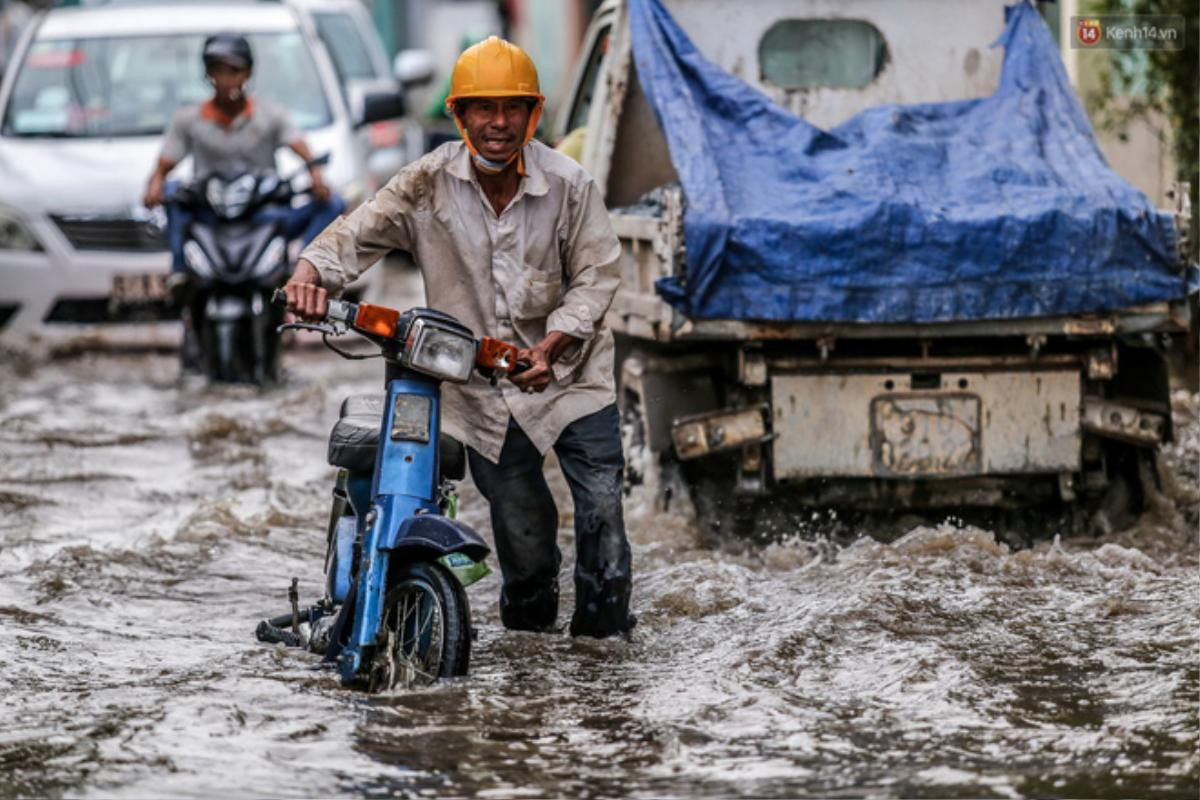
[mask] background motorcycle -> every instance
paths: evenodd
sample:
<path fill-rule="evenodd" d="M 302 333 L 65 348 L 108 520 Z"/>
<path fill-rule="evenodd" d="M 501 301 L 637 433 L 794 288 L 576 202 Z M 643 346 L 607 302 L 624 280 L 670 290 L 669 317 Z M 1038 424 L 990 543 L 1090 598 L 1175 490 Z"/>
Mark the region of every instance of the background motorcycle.
<path fill-rule="evenodd" d="M 291 186 L 295 176 L 283 180 L 272 172 L 245 172 L 237 174 L 212 174 L 179 189 L 172 199 L 193 211 L 194 218 L 187 227 L 183 250 L 188 280 L 185 309 L 191 337 L 185 336 L 184 363 L 194 362 L 213 381 L 261 383 L 279 379 L 280 341 L 277 328 L 283 321 L 283 311 L 269 302 L 272 293 L 291 275 L 285 224 L 286 213 L 269 213 L 273 209 L 285 210 L 299 193 Z M 327 162 L 327 155 L 315 163 Z"/>
<path fill-rule="evenodd" d="M 293 612 L 260 622 L 256 634 L 260 640 L 307 646 L 335 662 L 344 683 L 360 685 L 373 692 L 399 685 L 409 687 L 467 673 L 471 640 L 470 610 L 465 587 L 486 575 L 487 545 L 470 527 L 454 519 L 455 501 L 453 482 L 465 476 L 464 445 L 440 433 L 440 388 L 442 381 L 466 382 L 476 368 L 492 380 L 521 371 L 529 365 L 516 359 L 516 347 L 488 337 L 477 340 L 470 330 L 448 315 L 421 307 L 402 313 L 382 306 L 331 301 L 323 324 L 290 323 L 281 327 L 320 331 L 328 347 L 348 358 L 371 357 L 344 352 L 329 342 L 329 337 L 351 329 L 377 345 L 386 364 L 386 394 L 346 397 L 329 441 L 328 462 L 339 468 L 328 529 L 324 598 L 311 608 L 300 610 L 295 578 L 289 593 Z"/>

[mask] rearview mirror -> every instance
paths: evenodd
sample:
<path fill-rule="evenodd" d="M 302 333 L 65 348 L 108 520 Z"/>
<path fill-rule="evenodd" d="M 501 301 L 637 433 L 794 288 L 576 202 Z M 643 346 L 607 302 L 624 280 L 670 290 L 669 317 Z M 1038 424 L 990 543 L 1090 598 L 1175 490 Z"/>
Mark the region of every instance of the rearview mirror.
<path fill-rule="evenodd" d="M 362 110 L 358 125 L 363 126 L 375 122 L 403 117 L 406 111 L 403 95 L 396 92 L 372 92 L 364 95 L 362 99 Z"/>
<path fill-rule="evenodd" d="M 398 52 L 393 63 L 393 71 L 395 76 L 405 88 L 423 85 L 428 83 L 432 80 L 434 73 L 434 66 L 432 54 L 428 50 L 418 49 L 408 49 Z"/>

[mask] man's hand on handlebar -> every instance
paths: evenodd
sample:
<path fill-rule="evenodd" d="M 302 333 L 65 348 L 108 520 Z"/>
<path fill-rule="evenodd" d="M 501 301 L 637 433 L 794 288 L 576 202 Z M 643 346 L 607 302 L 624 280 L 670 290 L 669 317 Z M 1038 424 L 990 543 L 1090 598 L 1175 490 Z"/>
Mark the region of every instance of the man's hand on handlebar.
<path fill-rule="evenodd" d="M 332 196 L 332 191 L 324 181 L 322 174 L 319 168 L 314 167 L 311 172 L 311 192 L 316 199 L 323 202 L 328 202 Z"/>
<path fill-rule="evenodd" d="M 527 362 L 531 366 L 510 376 L 510 381 L 525 393 L 542 392 L 548 387 L 552 377 L 550 356 L 548 352 L 540 347 L 519 350 L 517 357 L 517 362 Z"/>
<path fill-rule="evenodd" d="M 143 204 L 149 209 L 164 203 L 164 181 L 156 174 L 150 180 L 144 195 Z"/>
<path fill-rule="evenodd" d="M 166 178 L 177 163 L 161 156 L 150 178 L 143 199 L 144 205 L 148 208 L 152 208 L 165 202 L 164 190 Z"/>
<path fill-rule="evenodd" d="M 530 367 L 510 376 L 513 383 L 525 393 L 542 392 L 547 388 L 553 377 L 551 366 L 574 341 L 571 336 L 559 331 L 551 331 L 533 348 L 519 350 L 517 357 L 518 363 L 527 362 Z"/>
<path fill-rule="evenodd" d="M 312 264 L 304 259 L 300 259 L 292 276 L 283 288 L 287 296 L 287 308 L 300 319 L 307 322 L 319 322 L 324 319 L 327 309 L 327 291 L 320 286 L 320 275 Z"/>

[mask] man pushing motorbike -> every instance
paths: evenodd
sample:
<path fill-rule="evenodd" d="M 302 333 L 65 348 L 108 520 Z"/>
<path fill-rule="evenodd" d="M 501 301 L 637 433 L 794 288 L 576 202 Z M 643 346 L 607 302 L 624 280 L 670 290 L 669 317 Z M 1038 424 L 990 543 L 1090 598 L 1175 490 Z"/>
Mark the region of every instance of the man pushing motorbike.
<path fill-rule="evenodd" d="M 554 448 L 576 506 L 576 604 L 570 634 L 603 637 L 630 630 L 635 622 L 629 612 L 631 557 L 622 514 L 623 459 L 614 389 L 613 337 L 602 321 L 617 288 L 620 247 L 595 183 L 575 162 L 532 139 L 543 107 L 536 69 L 525 51 L 494 36 L 465 50 L 454 67 L 447 105 L 464 140 L 445 144 L 402 170 L 371 200 L 329 227 L 303 252 L 286 290 L 290 309 L 306 320 L 323 318 L 327 299 L 394 248 L 411 252 L 422 270 L 429 307 L 451 313 L 478 333 L 516 342 L 530 369 L 494 386 L 483 380 L 443 387 L 444 429 L 467 445 L 471 476 L 490 505 L 492 527 L 502 575 L 501 618 L 508 629 L 543 631 L 553 629 L 558 610 L 558 511 L 543 474 L 544 453 Z"/>

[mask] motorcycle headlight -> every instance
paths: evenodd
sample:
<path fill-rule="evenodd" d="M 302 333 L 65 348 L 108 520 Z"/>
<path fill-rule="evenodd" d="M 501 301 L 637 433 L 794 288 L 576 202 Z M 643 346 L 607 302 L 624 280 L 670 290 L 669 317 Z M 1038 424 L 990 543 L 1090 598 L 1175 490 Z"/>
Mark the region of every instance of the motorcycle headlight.
<path fill-rule="evenodd" d="M 190 240 L 185 243 L 183 250 L 185 260 L 189 268 L 197 275 L 203 278 L 211 278 L 213 274 L 212 266 L 208 258 L 204 253 L 199 244 L 192 240 Z"/>
<path fill-rule="evenodd" d="M 0 250 L 39 252 L 44 249 L 27 223 L 15 213 L 0 207 Z"/>
<path fill-rule="evenodd" d="M 205 197 L 208 204 L 217 214 L 224 216 L 224 194 L 225 186 L 224 182 L 216 178 L 212 178 L 207 183 L 205 187 Z"/>
<path fill-rule="evenodd" d="M 474 365 L 476 344 L 474 338 L 461 332 L 441 327 L 430 320 L 419 318 L 412 323 L 409 335 L 410 346 L 406 349 L 405 364 L 412 369 L 448 381 L 463 383 L 468 381 Z"/>
<path fill-rule="evenodd" d="M 253 196 L 256 180 L 253 175 L 247 174 L 227 183 L 222 179 L 215 177 L 210 179 L 206 187 L 206 198 L 209 205 L 217 215 L 227 219 L 234 219 L 241 216 L 245 211 Z"/>
<path fill-rule="evenodd" d="M 264 277 L 280 264 L 285 253 L 286 243 L 283 237 L 277 236 L 271 240 L 256 263 L 253 272 L 254 277 Z"/>

